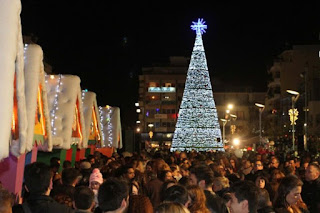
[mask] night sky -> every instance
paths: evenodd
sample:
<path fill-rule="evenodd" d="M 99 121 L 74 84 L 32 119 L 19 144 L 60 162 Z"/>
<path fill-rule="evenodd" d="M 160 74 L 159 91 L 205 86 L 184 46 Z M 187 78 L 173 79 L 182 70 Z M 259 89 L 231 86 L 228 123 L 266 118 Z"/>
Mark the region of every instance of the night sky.
<path fill-rule="evenodd" d="M 32 34 L 38 38 L 37 42 L 43 49 L 46 61 L 53 66 L 53 73 L 70 74 L 78 75 L 81 79 L 81 87 L 97 94 L 98 105 L 120 106 L 122 117 L 135 117 L 134 103 L 138 98 L 138 76 L 141 72 L 141 67 L 157 62 L 165 61 L 169 56 L 191 56 L 195 34 L 190 28 L 191 22 L 203 17 L 209 27 L 203 37 L 211 80 L 227 85 L 250 86 L 256 91 L 266 91 L 268 76 L 267 71 L 275 57 L 284 50 L 290 48 L 295 44 L 319 44 L 320 20 L 320 8 L 318 4 L 305 3 L 297 4 L 290 2 L 283 3 L 276 1 L 256 2 L 256 4 L 236 3 L 214 3 L 197 5 L 184 2 L 180 4 L 151 3 L 145 4 L 121 2 L 117 4 L 108 1 L 76 1 L 22 0 L 22 10 L 21 14 L 22 30 L 24 35 Z M 131 125 L 130 121 L 125 121 L 125 125 Z"/>

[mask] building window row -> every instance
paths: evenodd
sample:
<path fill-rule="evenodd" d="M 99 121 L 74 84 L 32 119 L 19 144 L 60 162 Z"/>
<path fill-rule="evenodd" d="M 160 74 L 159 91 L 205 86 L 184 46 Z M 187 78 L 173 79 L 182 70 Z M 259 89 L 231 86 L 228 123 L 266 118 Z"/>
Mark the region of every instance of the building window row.
<path fill-rule="evenodd" d="M 176 113 L 176 109 L 163 109 L 155 108 L 157 109 L 152 109 L 146 110 L 146 115 L 147 117 L 155 114 L 174 114 Z"/>
<path fill-rule="evenodd" d="M 164 87 L 175 87 L 175 83 L 168 82 L 164 83 L 161 83 L 161 84 L 158 82 L 149 82 L 147 87 L 161 87 L 159 86 Z"/>
<path fill-rule="evenodd" d="M 148 123 L 147 126 L 149 126 L 150 124 L 154 125 L 152 127 L 156 128 L 163 127 L 175 127 L 176 123 L 177 122 L 152 122 L 154 123 Z"/>

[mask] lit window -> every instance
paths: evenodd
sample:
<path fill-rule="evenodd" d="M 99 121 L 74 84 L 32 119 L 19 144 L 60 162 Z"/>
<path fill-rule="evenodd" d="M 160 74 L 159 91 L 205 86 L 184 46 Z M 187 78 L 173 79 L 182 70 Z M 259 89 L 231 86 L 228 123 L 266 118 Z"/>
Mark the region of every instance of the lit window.
<path fill-rule="evenodd" d="M 149 87 L 157 87 L 157 86 L 156 82 L 150 82 L 149 85 Z"/>

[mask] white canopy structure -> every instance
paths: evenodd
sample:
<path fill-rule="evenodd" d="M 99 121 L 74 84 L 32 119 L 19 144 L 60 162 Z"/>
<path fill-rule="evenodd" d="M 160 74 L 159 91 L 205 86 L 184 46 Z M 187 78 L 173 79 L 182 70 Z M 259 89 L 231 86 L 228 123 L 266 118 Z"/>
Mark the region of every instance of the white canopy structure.
<path fill-rule="evenodd" d="M 52 151 L 52 144 L 51 131 L 50 118 L 48 108 L 47 93 L 45 81 L 45 75 L 43 61 L 43 52 L 40 46 L 35 44 L 25 44 L 24 51 L 25 67 L 24 65 L 26 103 L 27 117 L 28 123 L 27 136 L 26 151 L 31 151 L 33 146 L 34 141 L 35 119 L 35 115 L 39 115 L 39 119 L 42 124 L 42 134 L 47 136 L 44 139 L 43 144 L 38 144 L 38 149 L 42 151 Z M 40 111 L 40 114 L 37 112 Z"/>
<path fill-rule="evenodd" d="M 105 147 L 122 148 L 122 134 L 121 127 L 120 112 L 120 108 L 118 107 L 112 107 L 107 105 L 106 107 L 99 107 L 100 111 L 100 115 L 101 123 L 103 127 L 103 135 L 104 145 Z"/>
<path fill-rule="evenodd" d="M 95 139 L 96 140 L 100 142 L 100 146 L 104 143 L 102 135 L 102 131 L 101 127 L 99 109 L 97 105 L 96 94 L 96 93 L 88 91 L 83 90 L 82 93 L 82 98 L 84 115 L 85 125 L 85 130 L 87 138 L 84 140 L 88 143 L 91 138 L 89 137 L 94 137 Z"/>
<path fill-rule="evenodd" d="M 66 149 L 70 149 L 72 144 L 77 144 L 79 148 L 86 148 L 87 146 L 86 136 L 85 127 L 85 123 L 83 113 L 83 109 L 81 95 L 80 79 L 78 76 L 70 75 L 46 75 L 46 80 L 48 99 L 48 106 L 50 113 L 51 126 L 52 136 L 52 141 L 54 148 Z M 77 136 L 73 135 L 76 134 Z"/>
<path fill-rule="evenodd" d="M 0 159 L 8 157 L 10 148 L 12 155 L 18 156 L 25 152 L 27 129 L 27 124 L 25 104 L 24 81 L 24 76 L 23 44 L 21 30 L 20 11 L 21 13 L 21 2 L 18 0 L 1 0 L 0 3 L 0 76 L 0 98 L 1 102 L 0 111 Z M 19 137 L 11 137 L 11 130 L 13 119 L 14 97 L 16 97 L 17 103 L 17 114 L 19 117 L 16 124 L 19 128 Z"/>

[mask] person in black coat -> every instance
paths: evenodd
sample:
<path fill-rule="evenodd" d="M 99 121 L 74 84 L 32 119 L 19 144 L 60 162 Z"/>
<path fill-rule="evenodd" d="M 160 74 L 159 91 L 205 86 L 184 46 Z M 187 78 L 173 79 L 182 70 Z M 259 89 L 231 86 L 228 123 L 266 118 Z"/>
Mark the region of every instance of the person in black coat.
<path fill-rule="evenodd" d="M 81 181 L 82 176 L 79 170 L 75 168 L 64 168 L 62 172 L 62 184 L 60 185 L 55 186 L 52 190 L 50 194 L 50 196 L 54 198 L 55 200 L 59 202 L 64 203 L 62 198 L 66 198 L 72 202 L 75 189 L 75 187 L 79 181 L 80 179 Z"/>
<path fill-rule="evenodd" d="M 318 164 L 316 163 L 310 163 L 307 168 L 305 174 L 305 179 L 304 183 L 302 187 L 302 191 L 301 195 L 303 200 L 306 204 L 310 212 L 311 213 L 316 212 L 320 212 L 320 168 Z"/>
<path fill-rule="evenodd" d="M 73 210 L 64 205 L 58 203 L 49 196 L 51 190 L 52 184 L 52 174 L 49 167 L 45 164 L 40 162 L 34 162 L 36 163 L 28 164 L 25 168 L 24 176 L 25 180 L 25 185 L 26 189 L 29 193 L 28 199 L 22 204 L 15 205 L 12 209 L 14 213 L 55 213 L 57 212 L 62 213 L 69 213 L 73 212 Z"/>
<path fill-rule="evenodd" d="M 269 194 L 267 190 L 263 188 L 261 188 L 259 189 L 258 200 L 258 205 L 257 212 L 260 213 L 275 213 L 274 209 L 273 209 Z"/>

